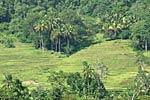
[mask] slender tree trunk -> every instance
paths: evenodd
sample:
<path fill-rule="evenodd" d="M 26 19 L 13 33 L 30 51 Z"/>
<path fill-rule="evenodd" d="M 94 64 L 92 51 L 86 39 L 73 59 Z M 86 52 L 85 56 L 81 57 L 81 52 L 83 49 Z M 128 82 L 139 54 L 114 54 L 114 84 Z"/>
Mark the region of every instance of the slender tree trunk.
<path fill-rule="evenodd" d="M 148 40 L 146 38 L 145 43 L 145 51 L 149 50 L 148 49 Z"/>
<path fill-rule="evenodd" d="M 51 40 L 51 50 L 53 50 L 53 42 Z"/>
<path fill-rule="evenodd" d="M 70 48 L 70 42 L 68 38 L 67 39 L 67 47 Z"/>
<path fill-rule="evenodd" d="M 44 53 L 44 38 L 41 34 L 41 40 L 42 50 Z"/>
<path fill-rule="evenodd" d="M 55 41 L 55 50 L 57 53 L 57 41 Z"/>
<path fill-rule="evenodd" d="M 61 52 L 61 44 L 60 35 L 59 38 L 59 52 Z"/>
<path fill-rule="evenodd" d="M 43 53 L 44 51 L 44 37 L 41 33 L 41 47 Z"/>
<path fill-rule="evenodd" d="M 39 38 L 40 46 L 40 50 L 42 48 L 41 37 L 41 32 L 39 32 Z"/>

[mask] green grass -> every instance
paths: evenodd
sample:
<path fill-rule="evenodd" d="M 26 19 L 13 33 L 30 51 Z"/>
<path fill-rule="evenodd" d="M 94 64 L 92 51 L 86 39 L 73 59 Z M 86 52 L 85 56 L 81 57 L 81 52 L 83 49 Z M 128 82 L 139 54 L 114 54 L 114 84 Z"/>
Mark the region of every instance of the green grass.
<path fill-rule="evenodd" d="M 91 66 L 96 67 L 97 64 L 100 63 L 104 63 L 109 69 L 109 74 L 106 79 L 103 80 L 107 88 L 112 89 L 117 89 L 124 88 L 132 81 L 128 82 L 126 82 L 124 81 L 132 78 L 136 75 L 137 69 L 136 64 L 135 66 L 136 56 L 136 52 L 134 52 L 130 46 L 130 41 L 122 40 L 118 40 L 114 41 L 109 41 L 102 43 L 97 44 L 89 47 L 85 49 L 80 51 L 73 55 L 68 58 L 66 58 L 64 62 L 68 64 L 69 63 L 70 65 L 68 69 L 66 66 L 58 67 L 65 70 L 64 71 L 67 69 L 67 71 L 76 71 L 76 70 L 80 71 L 82 67 L 81 68 L 83 60 L 84 61 L 88 61 L 91 65 Z"/>
<path fill-rule="evenodd" d="M 2 80 L 2 74 L 7 73 L 8 73 L 12 74 L 15 78 L 19 78 L 25 81 L 28 80 L 43 81 L 47 80 L 46 74 L 47 76 L 48 71 L 55 70 L 53 69 L 57 68 L 57 62 L 62 60 L 62 58 L 59 58 L 59 54 L 55 53 L 53 54 L 49 51 L 42 52 L 41 50 L 37 50 L 32 47 L 31 44 L 27 44 L 17 43 L 16 46 L 16 48 L 4 48 L 2 45 L 0 48 L 0 80 Z"/>
<path fill-rule="evenodd" d="M 69 57 L 65 57 L 65 56 L 58 53 L 54 53 L 51 51 L 47 51 L 43 52 L 40 50 L 32 48 L 32 44 L 27 44 L 19 43 L 15 44 L 17 48 L 4 48 L 1 44 L 0 47 L 0 80 L 1 82 L 4 78 L 3 73 L 8 73 L 12 74 L 15 78 L 18 78 L 24 81 L 28 81 L 31 80 L 44 84 L 48 83 L 47 82 L 47 76 L 49 75 L 49 71 L 55 71 L 62 70 L 66 72 L 71 72 L 82 71 L 82 62 L 87 60 L 94 69 L 98 63 L 104 63 L 109 69 L 109 74 L 103 81 L 107 89 L 123 89 L 127 87 L 133 80 L 137 72 L 137 67 L 135 63 L 136 59 L 136 52 L 134 52 L 130 46 L 130 41 L 126 40 L 116 40 L 114 41 L 108 41 L 101 43 L 96 44 L 86 48 L 74 54 Z M 150 52 L 146 52 L 145 55 L 150 57 Z"/>

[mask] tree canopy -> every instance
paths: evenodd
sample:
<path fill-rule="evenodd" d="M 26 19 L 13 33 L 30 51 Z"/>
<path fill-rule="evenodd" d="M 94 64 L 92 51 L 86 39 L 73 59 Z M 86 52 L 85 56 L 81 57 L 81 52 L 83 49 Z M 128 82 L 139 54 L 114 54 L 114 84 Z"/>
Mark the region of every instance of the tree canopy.
<path fill-rule="evenodd" d="M 8 35 L 13 34 L 19 41 L 23 42 L 34 43 L 35 48 L 39 48 L 53 50 L 57 52 L 62 52 L 70 54 L 79 50 L 93 43 L 91 37 L 96 34 L 103 33 L 105 38 L 110 39 L 131 39 L 134 48 L 142 50 L 146 50 L 146 51 L 150 49 L 149 23 L 150 13 L 150 1 L 148 0 L 89 0 L 37 0 L 39 1 L 33 0 L 1 0 L 0 7 L 0 30 L 1 34 Z M 9 46 L 12 47 L 14 46 Z"/>

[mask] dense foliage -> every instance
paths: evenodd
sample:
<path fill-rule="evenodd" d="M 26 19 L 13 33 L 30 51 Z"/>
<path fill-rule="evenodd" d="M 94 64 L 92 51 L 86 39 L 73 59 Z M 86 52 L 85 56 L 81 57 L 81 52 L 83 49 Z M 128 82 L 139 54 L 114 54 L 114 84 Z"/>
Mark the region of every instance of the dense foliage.
<path fill-rule="evenodd" d="M 26 100 L 30 98 L 29 92 L 28 88 L 23 86 L 21 81 L 18 79 L 13 79 L 11 75 L 5 75 L 5 81 L 4 79 L 3 84 L 1 88 L 0 89 L 0 100 Z"/>
<path fill-rule="evenodd" d="M 51 72 L 49 76 L 48 77 L 48 81 L 50 84 L 50 86 L 45 89 L 40 86 L 36 89 L 29 91 L 29 89 L 23 85 L 21 81 L 17 79 L 13 79 L 11 75 L 5 75 L 5 79 L 3 82 L 2 87 L 0 87 L 0 99 L 5 100 L 77 100 L 77 98 L 86 99 L 84 100 L 89 100 L 93 99 L 100 100 L 108 95 L 108 91 L 105 89 L 104 85 L 99 76 L 90 66 L 87 62 L 84 62 L 83 65 L 84 65 L 83 72 L 79 73 L 66 73 L 62 71 L 58 72 Z"/>
<path fill-rule="evenodd" d="M 93 39 L 93 36 L 98 33 L 103 33 L 105 38 L 114 39 L 132 39 L 132 43 L 134 48 L 142 50 L 146 50 L 146 51 L 150 49 L 149 21 L 150 15 L 150 1 L 148 0 L 88 0 L 31 0 L 0 0 L 0 43 L 4 43 L 8 47 L 15 47 L 12 42 L 19 39 L 22 42 L 30 42 L 34 43 L 35 48 L 49 49 L 58 52 L 63 52 L 67 54 L 70 54 L 87 46 L 91 44 Z"/>

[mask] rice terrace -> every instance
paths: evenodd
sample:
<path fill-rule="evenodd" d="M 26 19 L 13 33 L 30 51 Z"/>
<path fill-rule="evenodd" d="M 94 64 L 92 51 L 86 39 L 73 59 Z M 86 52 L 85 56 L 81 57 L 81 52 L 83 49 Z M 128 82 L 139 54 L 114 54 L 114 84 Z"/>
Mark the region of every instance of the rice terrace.
<path fill-rule="evenodd" d="M 0 100 L 150 100 L 150 22 L 150 0 L 0 0 Z"/>

